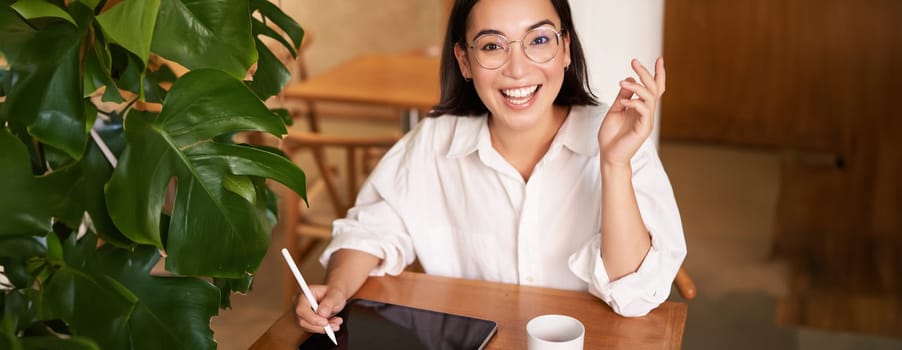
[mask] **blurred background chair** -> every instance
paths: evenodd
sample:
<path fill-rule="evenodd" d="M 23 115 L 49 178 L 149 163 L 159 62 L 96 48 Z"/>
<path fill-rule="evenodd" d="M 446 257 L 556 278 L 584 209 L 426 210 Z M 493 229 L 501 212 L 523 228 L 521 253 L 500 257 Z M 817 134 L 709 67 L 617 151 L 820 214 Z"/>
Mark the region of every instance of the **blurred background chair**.
<path fill-rule="evenodd" d="M 289 157 L 297 162 L 298 157 L 304 156 L 313 157 L 314 169 L 304 169 L 307 176 L 307 196 L 309 203 L 315 203 L 318 209 L 314 212 L 303 203 L 298 195 L 290 191 L 284 191 L 280 211 L 280 223 L 282 228 L 285 247 L 289 250 L 297 262 L 306 261 L 318 245 L 331 239 L 333 221 L 344 216 L 353 205 L 358 191 L 363 182 L 381 157 L 400 137 L 396 135 L 365 137 L 338 136 L 290 129 L 288 134 L 283 140 L 282 149 Z M 287 300 L 296 293 L 297 286 L 290 283 L 285 283 Z M 286 280 L 290 281 L 293 277 L 286 271 Z"/>
<path fill-rule="evenodd" d="M 696 297 L 697 293 L 697 289 L 695 284 L 685 269 L 685 267 L 681 266 L 676 276 L 673 284 L 676 288 L 683 299 L 688 300 L 692 300 Z"/>

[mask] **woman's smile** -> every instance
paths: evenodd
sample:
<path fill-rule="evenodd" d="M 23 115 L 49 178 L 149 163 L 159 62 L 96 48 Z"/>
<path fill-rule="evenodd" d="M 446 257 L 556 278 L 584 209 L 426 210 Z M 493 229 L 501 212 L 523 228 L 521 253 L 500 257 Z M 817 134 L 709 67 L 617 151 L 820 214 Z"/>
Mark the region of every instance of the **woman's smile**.
<path fill-rule="evenodd" d="M 532 85 L 521 87 L 505 89 L 501 89 L 500 92 L 509 106 L 513 108 L 519 109 L 528 107 L 542 85 L 538 84 L 539 85 Z"/>

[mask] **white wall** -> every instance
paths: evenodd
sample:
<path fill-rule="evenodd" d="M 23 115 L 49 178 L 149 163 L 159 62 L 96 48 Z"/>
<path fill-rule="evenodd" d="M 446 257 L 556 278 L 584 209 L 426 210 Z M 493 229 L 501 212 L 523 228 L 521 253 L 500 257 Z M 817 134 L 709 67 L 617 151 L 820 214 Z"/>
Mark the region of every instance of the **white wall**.
<path fill-rule="evenodd" d="M 610 105 L 619 90 L 618 81 L 630 76 L 638 78 L 629 65 L 630 59 L 637 58 L 652 72 L 655 59 L 663 54 L 663 34 L 664 0 L 570 0 L 574 24 L 579 35 L 587 58 L 592 89 L 601 100 Z M 651 136 L 657 144 L 659 137 L 661 105 L 656 114 L 655 128 Z"/>

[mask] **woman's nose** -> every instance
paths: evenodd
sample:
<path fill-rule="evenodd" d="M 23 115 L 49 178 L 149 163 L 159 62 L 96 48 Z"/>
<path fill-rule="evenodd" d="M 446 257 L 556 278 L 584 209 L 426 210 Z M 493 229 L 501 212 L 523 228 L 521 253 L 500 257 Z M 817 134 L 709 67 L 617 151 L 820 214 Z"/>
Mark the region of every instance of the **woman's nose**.
<path fill-rule="evenodd" d="M 503 68 L 505 75 L 515 78 L 519 78 L 525 74 L 526 70 L 531 62 L 525 53 L 522 47 L 522 42 L 512 42 L 509 47 L 510 49 L 510 55 L 507 61 Z M 517 43 L 517 46 L 513 45 Z"/>

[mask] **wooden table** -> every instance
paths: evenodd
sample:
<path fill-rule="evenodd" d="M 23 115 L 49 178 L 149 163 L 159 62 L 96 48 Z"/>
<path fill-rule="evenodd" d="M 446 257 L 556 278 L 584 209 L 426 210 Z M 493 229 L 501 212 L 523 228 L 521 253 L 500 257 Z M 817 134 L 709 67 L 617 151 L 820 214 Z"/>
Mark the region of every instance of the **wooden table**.
<path fill-rule="evenodd" d="M 439 83 L 439 58 L 416 53 L 401 53 L 399 54 L 378 54 L 362 55 L 336 66 L 321 74 L 314 76 L 303 82 L 286 87 L 283 93 L 284 97 L 310 101 L 354 103 L 370 104 L 398 108 L 404 110 L 409 118 L 402 122 L 412 125 L 411 120 L 428 111 L 439 101 L 440 92 Z"/>
<path fill-rule="evenodd" d="M 666 302 L 646 316 L 637 318 L 627 318 L 617 315 L 604 303 L 588 293 L 470 280 L 456 279 L 406 272 L 396 277 L 370 277 L 355 297 L 387 302 L 493 320 L 498 323 L 498 331 L 489 344 L 488 349 L 525 349 L 527 337 L 525 329 L 528 321 L 537 315 L 555 313 L 573 316 L 581 321 L 586 327 L 585 349 L 680 349 L 687 311 L 685 303 Z M 250 349 L 295 349 L 308 335 L 297 326 L 293 310 L 287 310 Z"/>

